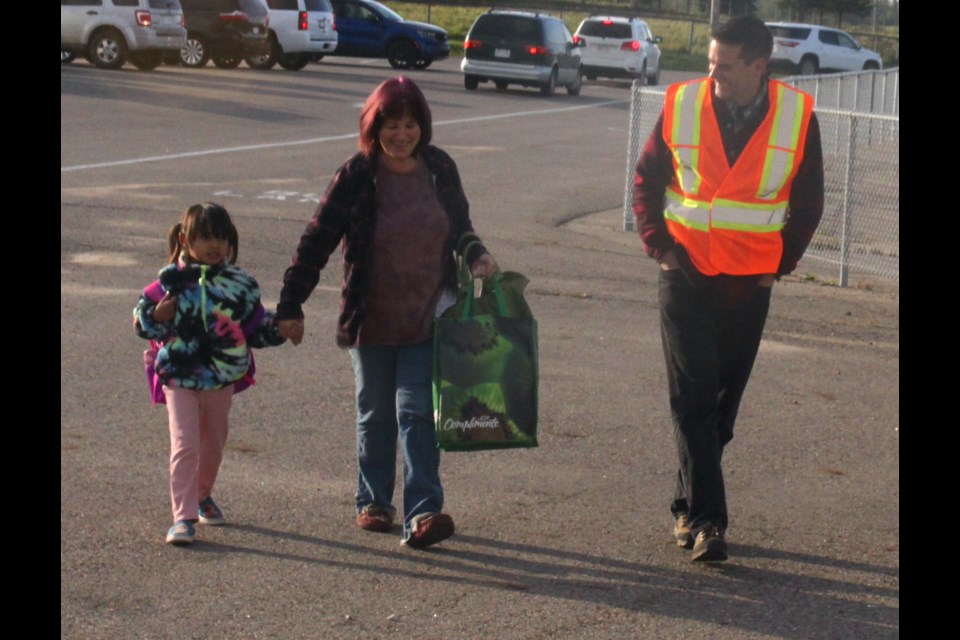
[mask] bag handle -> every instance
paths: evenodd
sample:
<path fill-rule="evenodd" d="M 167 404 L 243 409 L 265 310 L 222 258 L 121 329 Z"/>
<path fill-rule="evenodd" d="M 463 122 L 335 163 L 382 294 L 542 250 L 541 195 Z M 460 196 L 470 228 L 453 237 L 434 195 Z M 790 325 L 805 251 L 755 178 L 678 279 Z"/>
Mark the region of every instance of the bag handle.
<path fill-rule="evenodd" d="M 465 297 L 461 319 L 466 319 L 473 316 L 474 300 L 474 278 L 470 272 L 466 257 L 473 246 L 481 244 L 478 240 L 473 240 L 467 243 L 460 255 L 459 285 Z M 493 276 L 483 279 L 484 283 L 491 280 L 497 304 L 498 314 L 505 317 L 508 315 L 505 301 L 499 281 L 503 275 L 498 267 Z"/>
<path fill-rule="evenodd" d="M 499 269 L 492 277 L 481 279 L 485 286 L 487 282 L 491 282 L 497 304 L 498 316 L 507 317 L 508 313 L 505 300 L 500 283 L 501 274 Z M 474 303 L 473 279 L 467 282 L 469 288 L 466 292 L 461 319 L 465 319 L 473 317 Z"/>
<path fill-rule="evenodd" d="M 466 244 L 459 256 L 459 263 L 458 282 L 460 287 L 467 287 L 470 283 L 472 279 L 467 261 L 467 256 L 472 247 L 481 243 L 477 240 L 472 240 Z"/>

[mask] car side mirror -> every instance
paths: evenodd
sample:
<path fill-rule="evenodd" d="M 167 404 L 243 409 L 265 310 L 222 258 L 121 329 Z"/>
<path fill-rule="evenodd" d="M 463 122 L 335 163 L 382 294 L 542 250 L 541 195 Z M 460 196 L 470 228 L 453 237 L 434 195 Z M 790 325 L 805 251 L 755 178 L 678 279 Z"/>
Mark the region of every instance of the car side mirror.
<path fill-rule="evenodd" d="M 653 43 L 656 44 L 661 44 L 662 42 L 662 37 L 660 36 L 655 36 L 652 40 Z"/>

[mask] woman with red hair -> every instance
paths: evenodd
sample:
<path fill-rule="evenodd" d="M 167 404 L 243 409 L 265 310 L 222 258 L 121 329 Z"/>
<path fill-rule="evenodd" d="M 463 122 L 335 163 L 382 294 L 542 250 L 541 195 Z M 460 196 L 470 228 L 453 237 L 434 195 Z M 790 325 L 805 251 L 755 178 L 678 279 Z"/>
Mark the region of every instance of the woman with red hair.
<path fill-rule="evenodd" d="M 403 76 L 382 82 L 367 99 L 359 117 L 359 151 L 338 169 L 301 238 L 291 265 L 285 273 L 277 311 L 281 334 L 298 345 L 304 336 L 302 306 L 318 282 L 319 275 L 334 250 L 342 244 L 343 281 L 336 343 L 350 352 L 356 380 L 358 484 L 356 495 L 357 523 L 361 529 L 384 532 L 392 530 L 396 511 L 393 504 L 396 453 L 398 437 L 404 454 L 402 545 L 423 549 L 454 534 L 454 520 L 442 511 L 444 497 L 439 475 L 439 451 L 435 441 L 432 400 L 432 335 L 434 318 L 456 301 L 456 255 L 466 260 L 474 276 L 486 277 L 494 274 L 497 265 L 472 230 L 468 205 L 455 164 L 447 153 L 431 145 L 432 119 L 426 99 L 413 81 Z"/>

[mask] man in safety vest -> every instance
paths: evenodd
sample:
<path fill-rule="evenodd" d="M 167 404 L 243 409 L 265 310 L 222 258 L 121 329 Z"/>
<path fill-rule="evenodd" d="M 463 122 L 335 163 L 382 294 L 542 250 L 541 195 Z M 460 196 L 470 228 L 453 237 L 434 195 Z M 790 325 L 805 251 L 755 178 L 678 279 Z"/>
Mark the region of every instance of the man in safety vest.
<path fill-rule="evenodd" d="M 823 174 L 820 135 L 811 96 L 766 76 L 773 37 L 763 22 L 751 15 L 732 19 L 712 34 L 709 49 L 710 77 L 669 86 L 662 113 L 638 163 L 634 179 L 633 208 L 647 253 L 660 263 L 661 338 L 666 359 L 670 404 L 679 458 L 677 486 L 671 508 L 677 545 L 693 551 L 693 561 L 726 561 L 728 517 L 721 462 L 724 447 L 732 438 L 735 419 L 760 343 L 773 284 L 778 277 L 793 271 L 818 226 L 823 207 Z"/>

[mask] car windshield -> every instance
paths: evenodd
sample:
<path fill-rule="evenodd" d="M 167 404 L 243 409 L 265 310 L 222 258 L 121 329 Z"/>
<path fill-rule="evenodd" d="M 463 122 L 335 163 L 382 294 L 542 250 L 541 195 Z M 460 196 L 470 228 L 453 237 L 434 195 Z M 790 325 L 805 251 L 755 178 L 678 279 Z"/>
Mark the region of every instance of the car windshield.
<path fill-rule="evenodd" d="M 810 35 L 811 28 L 775 26 L 773 25 L 768 25 L 774 37 L 791 38 L 789 39 L 805 40 Z"/>
<path fill-rule="evenodd" d="M 583 36 L 593 36 L 606 38 L 629 39 L 632 37 L 631 29 L 629 24 L 598 21 L 585 21 L 581 26 L 578 33 Z"/>
<path fill-rule="evenodd" d="M 404 18 L 389 8 L 373 0 L 368 0 L 368 4 L 383 17 L 395 21 L 404 21 Z"/>
<path fill-rule="evenodd" d="M 332 9 L 329 0 L 305 0 L 305 7 L 307 11 L 318 12 L 332 12 Z"/>

